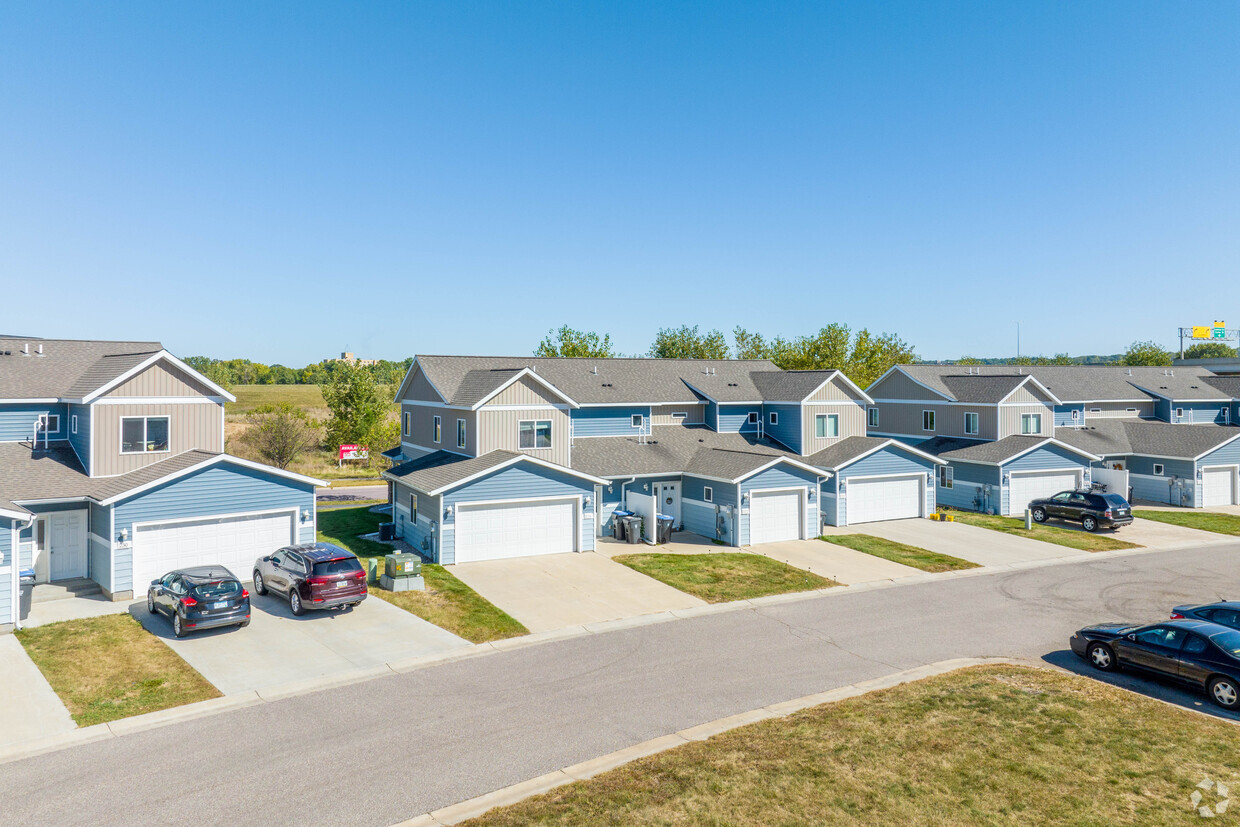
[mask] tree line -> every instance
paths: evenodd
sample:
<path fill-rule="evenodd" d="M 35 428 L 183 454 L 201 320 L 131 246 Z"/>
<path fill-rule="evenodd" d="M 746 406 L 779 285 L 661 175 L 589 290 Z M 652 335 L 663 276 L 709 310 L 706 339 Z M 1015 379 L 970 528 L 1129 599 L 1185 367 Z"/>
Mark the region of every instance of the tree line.
<path fill-rule="evenodd" d="M 287 384 L 324 385 L 338 372 L 346 368 L 363 371 L 373 377 L 378 384 L 399 386 L 412 363 L 412 357 L 399 361 L 380 360 L 376 365 L 355 365 L 335 360 L 324 360 L 298 369 L 278 364 L 268 365 L 245 359 L 222 360 L 204 356 L 192 356 L 183 360 L 191 367 L 223 387 L 238 385 L 282 385 Z"/>

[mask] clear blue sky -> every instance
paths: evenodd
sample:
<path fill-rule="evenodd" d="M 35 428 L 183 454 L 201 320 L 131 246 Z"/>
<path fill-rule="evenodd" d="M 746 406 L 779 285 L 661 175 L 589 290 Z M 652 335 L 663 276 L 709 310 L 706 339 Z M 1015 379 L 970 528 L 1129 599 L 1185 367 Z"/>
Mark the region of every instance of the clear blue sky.
<path fill-rule="evenodd" d="M 901 334 L 926 358 L 1011 354 L 1019 320 L 1025 353 L 1116 352 L 1138 337 L 1172 343 L 1177 325 L 1240 317 L 1240 3 L 673 3 L 648 3 L 0 3 L 0 332 L 56 337 L 161 339 L 174 352 L 300 365 L 346 349 L 391 359 L 422 353 L 528 353 L 549 328 L 563 324 L 610 333 L 624 352 L 643 352 L 659 327 L 689 324 L 796 336 L 835 321 Z"/>

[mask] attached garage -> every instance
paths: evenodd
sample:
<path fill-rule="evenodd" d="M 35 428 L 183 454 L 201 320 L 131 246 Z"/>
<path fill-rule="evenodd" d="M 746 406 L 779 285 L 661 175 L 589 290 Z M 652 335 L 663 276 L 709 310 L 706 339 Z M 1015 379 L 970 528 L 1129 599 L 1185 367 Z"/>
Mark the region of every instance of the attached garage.
<path fill-rule="evenodd" d="M 455 546 L 457 563 L 578 551 L 580 498 L 574 497 L 547 501 L 496 503 L 459 504 L 457 512 Z"/>
<path fill-rule="evenodd" d="M 793 489 L 774 491 L 750 491 L 750 545 L 799 539 L 803 538 L 804 517 L 802 508 L 806 489 Z"/>
<path fill-rule="evenodd" d="M 880 521 L 916 518 L 923 516 L 925 499 L 923 488 L 926 477 L 924 472 L 912 475 L 887 478 L 849 479 L 847 483 L 846 513 L 849 525 Z"/>
<path fill-rule="evenodd" d="M 243 580 L 249 580 L 256 559 L 297 541 L 295 533 L 296 515 L 293 511 L 178 521 L 133 526 L 133 562 L 135 593 L 144 591 L 146 584 L 174 569 L 205 565 L 223 565 Z"/>
<path fill-rule="evenodd" d="M 1062 491 L 1078 489 L 1081 484 L 1081 473 L 1074 469 L 1061 469 L 1057 470 L 1030 472 L 1012 472 L 1010 477 L 1008 514 L 1021 515 L 1030 501 L 1051 496 Z"/>
<path fill-rule="evenodd" d="M 1202 504 L 1205 508 L 1237 504 L 1236 489 L 1236 480 L 1237 470 L 1236 466 L 1223 466 L 1221 467 L 1207 467 L 1202 469 Z"/>

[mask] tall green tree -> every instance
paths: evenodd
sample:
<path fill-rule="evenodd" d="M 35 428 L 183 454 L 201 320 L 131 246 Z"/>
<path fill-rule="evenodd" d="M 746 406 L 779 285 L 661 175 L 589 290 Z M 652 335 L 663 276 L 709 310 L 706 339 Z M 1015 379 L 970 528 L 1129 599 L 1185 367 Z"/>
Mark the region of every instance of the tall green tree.
<path fill-rule="evenodd" d="M 362 444 L 387 414 L 389 397 L 384 394 L 388 387 L 377 382 L 369 370 L 346 363 L 337 363 L 330 377 L 320 388 L 329 411 L 329 416 L 326 426 L 326 435 L 329 446 L 344 444 Z M 369 446 L 384 451 L 388 446 Z"/>
<path fill-rule="evenodd" d="M 750 332 L 738 325 L 733 332 L 735 344 L 735 352 L 737 360 L 746 360 L 769 359 L 773 354 L 770 345 L 761 334 Z"/>
<path fill-rule="evenodd" d="M 266 405 L 256 408 L 246 416 L 246 420 L 251 427 L 246 430 L 242 438 L 264 461 L 279 468 L 285 469 L 307 451 L 320 443 L 320 436 L 317 423 L 310 419 L 302 409 L 288 403 L 276 405 Z"/>
<path fill-rule="evenodd" d="M 691 328 L 686 325 L 679 328 L 668 328 L 660 329 L 649 351 L 648 356 L 659 358 L 700 359 L 729 359 L 731 349 L 724 334 L 716 329 L 702 333 L 696 325 Z"/>
<path fill-rule="evenodd" d="M 1136 341 L 1129 346 L 1120 363 L 1126 366 L 1172 366 L 1173 355 L 1156 342 L 1152 341 Z"/>
<path fill-rule="evenodd" d="M 1185 351 L 1185 358 L 1193 359 L 1216 358 L 1233 358 L 1237 356 L 1237 350 L 1223 342 L 1202 342 L 1188 347 Z"/>
<path fill-rule="evenodd" d="M 567 357 L 610 358 L 616 356 L 609 334 L 601 336 L 595 332 L 578 331 L 565 325 L 556 330 L 551 330 L 534 351 L 534 355 L 540 357 Z"/>
<path fill-rule="evenodd" d="M 778 367 L 787 370 L 839 369 L 861 387 L 866 387 L 894 365 L 917 361 L 917 356 L 912 346 L 894 334 L 875 334 L 864 328 L 854 335 L 848 324 L 832 323 L 813 335 L 804 335 L 789 339 L 778 337 L 768 341 L 760 335 L 738 328 L 734 331 L 738 356 L 743 353 L 749 358 L 770 358 Z"/>

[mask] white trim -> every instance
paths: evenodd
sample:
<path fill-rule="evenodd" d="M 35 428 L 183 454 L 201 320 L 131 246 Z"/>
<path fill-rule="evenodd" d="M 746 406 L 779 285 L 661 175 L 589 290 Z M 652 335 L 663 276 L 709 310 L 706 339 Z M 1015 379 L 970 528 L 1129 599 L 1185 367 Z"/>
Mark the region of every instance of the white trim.
<path fill-rule="evenodd" d="M 95 501 L 100 505 L 106 506 L 131 497 L 150 489 L 193 473 L 224 462 L 286 478 L 294 481 L 313 485 L 317 487 L 328 487 L 329 483 L 321 480 L 225 454 L 218 454 L 201 462 L 104 499 Z"/>
<path fill-rule="evenodd" d="M 431 496 L 439 496 L 481 477 L 506 468 L 520 462 L 530 462 L 545 468 L 589 481 L 595 484 L 608 485 L 608 480 L 583 473 L 579 471 L 525 454 L 521 454 L 448 484 L 429 491 L 423 492 Z M 391 477 L 386 471 L 380 476 L 403 484 L 407 487 L 414 487 L 410 484 L 396 477 Z"/>
<path fill-rule="evenodd" d="M 454 520 L 450 527 L 454 532 L 460 515 L 460 508 L 468 508 L 476 506 L 485 508 L 501 505 L 542 502 L 570 502 L 575 500 L 574 553 L 581 553 L 585 551 L 585 529 L 584 494 L 577 494 L 532 498 L 525 498 L 481 501 L 459 502 L 454 504 L 455 512 Z M 591 514 L 597 523 L 598 507 Z M 456 562 L 456 546 L 454 542 L 454 565 Z M 541 555 L 523 555 L 532 557 Z M 497 558 L 501 559 L 516 559 L 514 558 Z M 441 529 L 448 530 L 449 526 Z"/>
<path fill-rule="evenodd" d="M 5 509 L 0 509 L 0 517 L 3 517 L 16 520 L 24 520 L 31 516 L 30 512 L 24 512 L 12 511 Z"/>
<path fill-rule="evenodd" d="M 1152 463 L 1152 475 L 1162 477 L 1160 476 L 1165 476 L 1165 463 Z"/>
<path fill-rule="evenodd" d="M 549 419 L 519 419 L 517 423 L 518 427 L 518 450 L 554 450 L 554 429 L 553 420 Z M 521 446 L 520 442 L 521 432 L 521 425 L 528 422 L 534 425 L 533 431 L 535 442 L 537 441 L 538 424 L 546 422 L 548 426 L 548 437 L 551 444 L 540 448 L 536 445 L 528 447 Z"/>
<path fill-rule="evenodd" d="M 463 418 L 456 418 L 456 439 L 455 444 L 457 448 L 467 450 L 468 440 L 468 427 L 467 420 Z"/>
<path fill-rule="evenodd" d="M 1101 462 L 1103 458 L 1062 442 L 1051 437 L 1041 437 L 1041 441 L 1034 445 L 1011 455 L 998 462 L 994 462 L 972 459 L 961 458 L 951 460 L 955 462 L 963 462 L 998 467 L 1011 462 L 1026 454 L 1043 447 L 1048 443 L 1058 446 L 1093 461 Z M 1020 435 L 1037 438 L 1039 435 Z M 1117 456 L 1121 454 L 1107 454 L 1111 456 Z"/>
<path fill-rule="evenodd" d="M 705 403 L 699 399 L 695 399 L 691 401 L 649 402 L 630 402 L 618 401 L 612 402 L 578 403 L 578 408 L 597 407 L 654 407 L 687 406 L 704 405 Z"/>
<path fill-rule="evenodd" d="M 1224 446 L 1233 442 L 1240 438 L 1240 433 L 1237 433 L 1236 435 L 1216 445 L 1203 453 L 1191 458 L 1175 457 L 1173 458 L 1192 459 L 1194 462 L 1205 457 Z"/>
<path fill-rule="evenodd" d="M 172 436 L 171 414 L 138 414 L 118 417 L 118 455 L 125 456 L 160 454 L 171 454 Z M 138 451 L 124 451 L 124 424 L 126 420 L 142 419 L 144 423 L 143 446 L 150 442 L 146 437 L 148 428 L 146 422 L 153 418 L 162 418 L 168 420 L 167 449 L 151 451 L 146 450 Z"/>
<path fill-rule="evenodd" d="M 713 506 L 713 486 L 703 486 L 703 498 L 702 502 Z"/>
<path fill-rule="evenodd" d="M 867 429 L 870 427 L 881 427 L 881 410 L 877 405 L 866 407 L 866 425 Z M 870 422 L 872 412 L 874 414 L 873 418 L 874 422 Z"/>
<path fill-rule="evenodd" d="M 1025 436 L 1036 436 L 1042 434 L 1042 425 L 1043 421 L 1041 412 L 1020 413 L 1021 423 L 1021 431 L 1020 435 Z M 1037 427 L 1036 431 L 1025 431 L 1025 421 L 1027 417 L 1032 419 L 1036 417 L 1036 421 Z"/>
<path fill-rule="evenodd" d="M 778 411 L 768 411 L 768 425 L 778 425 Z"/>
<path fill-rule="evenodd" d="M 187 373 L 212 390 L 220 397 L 230 402 L 236 402 L 236 397 L 165 350 L 162 349 L 147 359 L 78 400 L 82 404 L 86 404 L 128 380 L 162 359 L 166 359 L 179 369 Z"/>
<path fill-rule="evenodd" d="M 886 404 L 902 404 L 923 406 L 928 404 L 934 406 L 960 406 L 972 408 L 993 407 L 998 407 L 998 403 L 979 403 L 948 400 L 944 401 L 928 400 L 904 399 L 876 398 L 875 404 L 879 405 Z M 1012 406 L 1029 406 L 1043 403 L 1011 403 Z"/>
<path fill-rule="evenodd" d="M 14 398 L 10 399 L 0 399 L 0 404 L 52 404 L 64 402 L 64 398 Z"/>
<path fill-rule="evenodd" d="M 528 368 L 523 368 L 471 407 L 475 411 L 481 408 L 491 399 L 524 377 L 532 377 L 554 394 L 562 399 L 571 407 L 578 407 L 577 403 L 536 372 Z"/>
<path fill-rule="evenodd" d="M 771 461 L 736 478 L 733 482 L 739 483 L 775 466 L 781 463 L 787 463 L 802 470 L 808 471 L 818 476 L 823 476 L 823 469 L 803 463 L 789 457 L 783 456 L 775 457 Z M 811 484 L 807 482 L 806 485 Z"/>
<path fill-rule="evenodd" d="M 401 416 L 402 436 L 411 436 L 411 414 L 407 411 L 402 411 Z"/>
<path fill-rule="evenodd" d="M 839 413 L 814 413 L 812 426 L 813 428 L 813 434 L 812 439 L 837 439 L 841 437 L 840 428 Z M 835 434 L 830 434 L 818 435 L 817 422 L 820 417 L 827 421 L 831 418 L 835 418 Z"/>
<path fill-rule="evenodd" d="M 488 405 L 479 412 L 523 410 L 554 411 L 566 411 L 570 409 L 568 405 L 538 404 L 527 405 L 514 404 L 510 405 Z"/>
<path fill-rule="evenodd" d="M 975 411 L 965 411 L 963 427 L 966 436 L 976 436 L 980 434 L 980 414 Z M 974 425 L 974 430 L 969 430 L 969 417 L 973 417 Z"/>
<path fill-rule="evenodd" d="M 70 435 L 77 435 L 78 431 L 78 414 L 70 414 Z M 76 454 L 76 448 L 75 451 Z"/>
<path fill-rule="evenodd" d="M 828 384 L 832 382 L 837 378 L 843 379 L 846 384 L 859 394 L 865 402 L 873 404 L 874 400 L 862 389 L 850 379 L 841 371 L 836 368 L 831 375 L 805 397 L 801 401 L 801 403 L 810 404 L 819 404 L 810 402 L 810 398 Z M 858 404 L 854 400 L 852 404 Z"/>
<path fill-rule="evenodd" d="M 940 465 L 947 464 L 947 461 L 926 452 L 920 450 L 908 444 L 892 438 L 887 438 L 883 443 L 851 458 L 841 464 L 827 469 L 838 474 L 841 470 L 858 461 L 890 446 L 909 452 Z M 909 472 L 895 476 L 905 476 Z"/>
<path fill-rule="evenodd" d="M 630 428 L 644 428 L 645 424 L 645 416 L 642 414 L 630 414 Z M 634 420 L 638 420 L 635 423 Z M 628 436 L 627 434 L 623 436 Z"/>
<path fill-rule="evenodd" d="M 925 432 L 932 433 L 936 432 L 937 420 L 937 412 L 933 410 L 923 409 L 922 412 L 922 431 Z M 930 427 L 926 428 L 927 414 L 930 414 Z"/>
<path fill-rule="evenodd" d="M 442 415 L 434 415 L 432 422 L 432 440 L 434 444 L 438 445 L 442 444 Z"/>
<path fill-rule="evenodd" d="M 1004 404 L 1005 400 L 1018 390 L 1030 382 L 1034 384 L 1056 404 L 1064 404 L 1061 400 L 1031 374 L 1029 374 L 1000 400 L 1000 404 Z M 1046 404 L 1044 403 L 1008 403 L 1011 404 Z"/>
<path fill-rule="evenodd" d="M 408 369 L 397 390 L 394 402 L 400 403 L 415 369 L 421 368 L 417 356 L 415 356 Z M 446 403 L 446 398 L 426 373 L 423 369 L 423 375 L 427 382 L 439 397 Z"/>
<path fill-rule="evenodd" d="M 209 404 L 222 405 L 228 400 L 218 396 L 186 396 L 184 397 L 109 397 L 96 400 L 89 404 L 102 405 L 164 405 L 187 404 Z"/>
<path fill-rule="evenodd" d="M 432 402 L 420 400 L 398 400 L 398 404 L 403 406 L 426 407 L 430 407 L 439 409 L 458 410 L 467 411 L 472 409 L 468 406 L 452 405 L 446 403 Z"/>
<path fill-rule="evenodd" d="M 736 538 L 739 546 L 739 528 L 742 498 L 743 494 L 748 494 L 750 498 L 749 505 L 745 507 L 750 518 L 748 522 L 749 533 L 745 547 L 753 546 L 752 536 L 753 520 L 753 494 L 769 494 L 791 492 L 799 492 L 799 499 L 798 540 L 810 539 L 806 525 L 813 512 L 809 507 L 808 498 L 810 487 L 816 483 L 806 483 L 800 486 L 787 486 L 772 488 L 752 489 L 742 492 L 738 491 L 737 501 L 738 505 Z"/>

